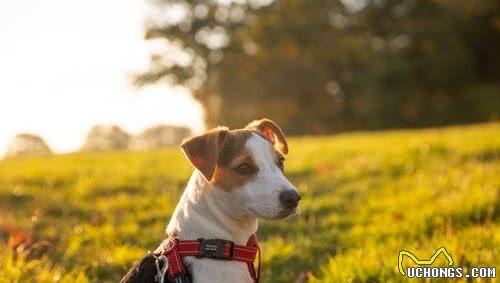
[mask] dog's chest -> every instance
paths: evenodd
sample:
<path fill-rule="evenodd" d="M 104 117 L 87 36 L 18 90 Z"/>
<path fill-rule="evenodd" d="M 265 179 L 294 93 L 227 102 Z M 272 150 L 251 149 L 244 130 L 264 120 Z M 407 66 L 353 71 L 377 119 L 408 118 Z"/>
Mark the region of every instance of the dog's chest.
<path fill-rule="evenodd" d="M 248 271 L 248 267 L 244 262 L 229 261 L 206 259 L 200 259 L 192 257 L 185 257 L 184 262 L 192 277 L 192 283 L 204 283 L 208 282 L 229 283 L 254 283 Z"/>

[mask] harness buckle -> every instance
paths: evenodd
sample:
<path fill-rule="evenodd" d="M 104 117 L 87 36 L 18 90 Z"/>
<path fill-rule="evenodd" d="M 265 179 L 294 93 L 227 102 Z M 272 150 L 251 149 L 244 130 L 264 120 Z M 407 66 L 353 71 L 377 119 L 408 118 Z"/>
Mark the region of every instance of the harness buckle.
<path fill-rule="evenodd" d="M 231 260 L 234 255 L 234 242 L 226 240 L 218 239 L 199 239 L 200 243 L 199 257 L 203 257 L 215 259 L 227 260 Z M 228 242 L 230 246 L 229 255 L 225 255 L 225 247 Z"/>

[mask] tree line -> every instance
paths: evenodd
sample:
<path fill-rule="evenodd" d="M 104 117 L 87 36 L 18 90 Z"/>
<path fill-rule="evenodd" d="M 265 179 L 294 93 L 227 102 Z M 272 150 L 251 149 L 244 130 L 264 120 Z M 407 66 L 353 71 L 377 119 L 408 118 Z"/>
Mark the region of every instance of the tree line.
<path fill-rule="evenodd" d="M 483 121 L 497 118 L 500 110 L 500 2 L 492 0 L 239 0 L 158 0 L 153 2 L 146 26 L 145 38 L 164 46 L 151 54 L 151 65 L 148 71 L 135 76 L 138 85 L 165 82 L 188 86 L 206 110 L 206 121 L 208 126 L 220 124 L 238 128 L 253 119 L 265 116 L 276 120 L 288 134 L 318 134 L 357 129 L 376 129 L 396 127 L 419 127 Z"/>

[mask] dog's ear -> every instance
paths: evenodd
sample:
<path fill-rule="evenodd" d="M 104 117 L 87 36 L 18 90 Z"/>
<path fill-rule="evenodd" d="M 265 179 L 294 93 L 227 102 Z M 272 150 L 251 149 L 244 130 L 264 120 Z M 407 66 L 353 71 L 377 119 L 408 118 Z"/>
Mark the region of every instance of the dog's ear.
<path fill-rule="evenodd" d="M 248 129 L 257 130 L 279 150 L 283 154 L 288 154 L 288 147 L 287 142 L 283 133 L 279 126 L 273 121 L 264 117 L 263 119 L 253 121 L 244 128 Z"/>
<path fill-rule="evenodd" d="M 220 148 L 221 148 L 229 129 L 221 127 L 210 131 L 202 135 L 196 136 L 186 140 L 181 145 L 182 150 L 193 166 L 202 173 L 205 178 L 209 181 L 212 179 L 218 160 Z"/>

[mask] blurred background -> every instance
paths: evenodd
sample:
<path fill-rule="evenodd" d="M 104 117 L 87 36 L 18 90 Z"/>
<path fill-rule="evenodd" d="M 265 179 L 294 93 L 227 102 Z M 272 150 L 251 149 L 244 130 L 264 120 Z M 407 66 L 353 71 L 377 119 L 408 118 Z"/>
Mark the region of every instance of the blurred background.
<path fill-rule="evenodd" d="M 173 61 L 172 53 L 165 49 L 152 54 L 150 70 L 136 78 L 140 84 L 165 80 L 191 86 L 195 97 L 201 102 L 205 110 L 205 121 L 211 126 L 220 123 L 238 126 L 255 117 L 270 115 L 290 134 L 320 134 L 349 130 L 400 127 L 419 127 L 483 121 L 497 118 L 500 107 L 499 68 L 500 33 L 499 2 L 492 0 L 481 1 L 465 0 L 393 0 L 283 1 L 261 0 L 223 1 L 158 1 L 146 25 L 146 38 L 165 47 L 169 45 L 184 50 L 190 57 L 186 62 Z M 176 17 L 166 18 L 165 10 L 176 11 Z"/>
<path fill-rule="evenodd" d="M 372 282 L 414 282 L 398 272 L 397 259 L 400 249 L 411 251 L 421 259 L 429 258 L 438 247 L 445 246 L 457 265 L 468 271 L 471 267 L 500 265 L 500 4 L 498 0 L 120 0 L 0 0 L 0 191 L 0 282 L 117 282 L 134 262 L 159 245 L 166 225 L 193 169 L 177 148 L 182 139 L 217 125 L 242 127 L 252 120 L 267 117 L 277 122 L 289 138 L 290 151 L 286 164 L 286 174 L 302 193 L 301 216 L 285 222 L 261 221 L 258 233 L 263 252 L 263 282 Z M 463 278 L 431 280 L 435 282 L 472 282 Z M 435 265 L 448 263 L 442 257 Z M 404 267 L 413 265 L 405 259 Z"/>
<path fill-rule="evenodd" d="M 121 1 L 119 5 L 110 1 L 62 1 L 1 0 L 0 5 L 0 116 L 0 149 L 6 150 L 16 133 L 30 133 L 42 136 L 55 152 L 65 152 L 80 149 L 88 132 L 96 124 L 116 125 L 129 134 L 137 135 L 147 128 L 162 125 L 184 126 L 198 133 L 202 128 L 220 125 L 239 127 L 257 117 L 269 117 L 277 121 L 288 134 L 323 134 L 343 131 L 436 126 L 494 120 L 498 118 L 500 105 L 500 4 L 494 0 L 392 0 L 282 1 L 260 0 L 180 1 Z"/>

